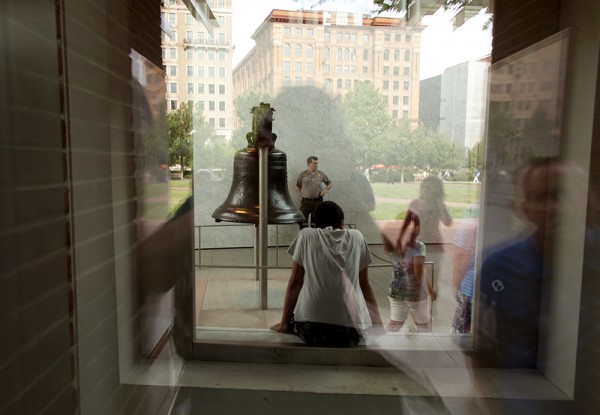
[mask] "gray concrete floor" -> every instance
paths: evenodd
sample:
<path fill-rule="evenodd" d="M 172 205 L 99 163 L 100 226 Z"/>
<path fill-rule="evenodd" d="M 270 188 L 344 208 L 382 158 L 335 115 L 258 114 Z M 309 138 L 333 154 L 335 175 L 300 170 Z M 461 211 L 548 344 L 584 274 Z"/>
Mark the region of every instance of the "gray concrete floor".
<path fill-rule="evenodd" d="M 280 320 L 285 292 L 291 269 L 268 269 L 267 310 L 260 310 L 259 286 L 254 269 L 226 268 L 214 268 L 210 266 L 253 266 L 253 250 L 249 248 L 235 249 L 218 249 L 202 250 L 200 261 L 202 267 L 196 269 L 196 303 L 197 329 L 236 329 L 265 330 Z M 456 304 L 452 296 L 450 281 L 452 273 L 452 257 L 454 248 L 452 244 L 429 244 L 427 248 L 426 263 L 426 271 L 430 277 L 433 273 L 435 285 L 438 291 L 438 298 L 432 305 L 432 333 L 449 333 Z M 382 318 L 385 323 L 389 320 L 389 305 L 386 292 L 391 273 L 391 266 L 383 266 L 387 257 L 380 245 L 370 245 L 374 261 L 369 270 L 370 281 L 374 289 Z M 286 247 L 269 248 L 269 266 L 290 267 L 291 260 Z M 410 317 L 402 331 L 406 332 L 415 331 Z"/>

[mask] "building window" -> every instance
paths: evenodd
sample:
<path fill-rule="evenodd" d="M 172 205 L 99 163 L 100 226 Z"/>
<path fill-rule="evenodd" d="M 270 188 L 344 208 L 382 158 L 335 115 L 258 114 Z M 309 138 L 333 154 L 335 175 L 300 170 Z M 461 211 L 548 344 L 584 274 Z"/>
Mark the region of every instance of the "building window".
<path fill-rule="evenodd" d="M 215 51 L 213 49 L 209 49 L 211 50 L 208 50 L 208 60 L 215 60 Z"/>
<path fill-rule="evenodd" d="M 192 83 L 187 83 L 187 93 L 192 94 L 194 93 L 194 84 Z"/>
<path fill-rule="evenodd" d="M 392 114 L 392 118 L 397 119 L 398 119 L 398 110 L 393 110 Z"/>
<path fill-rule="evenodd" d="M 215 118 L 211 118 L 213 117 L 209 118 L 209 124 L 213 127 L 215 127 Z"/>
<path fill-rule="evenodd" d="M 177 59 L 177 52 L 176 48 L 169 48 L 169 58 L 172 59 Z"/>
<path fill-rule="evenodd" d="M 209 111 L 215 111 L 215 101 L 209 101 Z"/>
<path fill-rule="evenodd" d="M 208 67 L 208 76 L 211 77 L 215 77 L 215 68 L 213 67 Z"/>
<path fill-rule="evenodd" d="M 225 93 L 225 84 L 219 84 L 219 94 L 224 95 Z"/>
<path fill-rule="evenodd" d="M 204 60 L 205 56 L 205 50 L 203 49 L 198 49 L 197 52 L 197 60 Z"/>
<path fill-rule="evenodd" d="M 220 62 L 221 61 L 225 61 L 226 57 L 226 52 L 223 50 L 219 50 L 218 54 Z"/>
<path fill-rule="evenodd" d="M 324 64 L 323 67 L 323 72 L 325 73 L 329 73 L 330 71 L 330 65 L 328 64 Z"/>
<path fill-rule="evenodd" d="M 323 58 L 326 59 L 330 59 L 330 49 L 328 48 L 324 48 L 323 53 Z"/>
<path fill-rule="evenodd" d="M 302 77 L 295 77 L 295 85 L 298 86 L 302 86 Z"/>
<path fill-rule="evenodd" d="M 390 59 L 390 51 L 387 49 L 384 50 L 383 58 L 386 62 L 387 61 Z"/>
<path fill-rule="evenodd" d="M 387 34 L 384 34 L 384 41 L 389 42 L 391 41 L 391 35 L 389 33 L 385 33 Z"/>
<path fill-rule="evenodd" d="M 384 66 L 383 69 L 383 75 L 389 75 L 389 66 Z"/>
<path fill-rule="evenodd" d="M 389 88 L 389 81 L 385 80 L 384 82 L 383 80 L 383 88 L 384 90 L 388 90 Z"/>
<path fill-rule="evenodd" d="M 312 29 L 307 29 L 307 37 L 313 37 L 314 35 L 314 30 Z"/>
<path fill-rule="evenodd" d="M 187 76 L 193 77 L 194 75 L 194 67 L 192 66 L 187 66 Z"/>
<path fill-rule="evenodd" d="M 283 70 L 286 71 L 290 71 L 290 61 L 284 61 L 283 64 Z"/>
<path fill-rule="evenodd" d="M 194 101 L 192 100 L 188 100 L 187 103 L 189 107 L 193 109 L 194 103 Z"/>
<path fill-rule="evenodd" d="M 295 33 L 296 37 L 302 37 L 303 32 L 302 34 L 302 28 L 296 28 Z"/>
<path fill-rule="evenodd" d="M 394 76 L 399 76 L 399 69 L 401 68 L 397 67 L 394 67 L 393 72 Z"/>
<path fill-rule="evenodd" d="M 369 58 L 369 52 L 366 48 L 364 51 L 363 49 L 363 60 L 368 60 Z"/>
<path fill-rule="evenodd" d="M 295 62 L 295 72 L 302 72 L 302 63 L 300 62 Z"/>
<path fill-rule="evenodd" d="M 393 84 L 393 89 L 395 90 L 399 90 L 399 81 L 394 81 Z"/>
<path fill-rule="evenodd" d="M 409 112 L 406 110 L 404 110 L 403 113 L 403 117 L 404 119 L 408 119 L 409 117 Z"/>
<path fill-rule="evenodd" d="M 302 56 L 302 45 L 298 44 L 296 44 L 295 49 L 295 55 L 297 58 L 301 58 Z"/>
<path fill-rule="evenodd" d="M 226 44 L 226 40 L 225 33 L 219 33 L 218 36 L 219 43 L 220 45 L 224 45 Z"/>
<path fill-rule="evenodd" d="M 192 31 L 186 31 L 185 40 L 185 42 L 191 43 L 193 40 L 194 36 L 194 32 Z"/>
<path fill-rule="evenodd" d="M 336 73 L 342 73 L 342 65 L 336 65 Z"/>
<path fill-rule="evenodd" d="M 394 105 L 398 105 L 399 103 L 399 96 L 395 95 L 394 97 L 393 95 L 393 103 Z"/>
<path fill-rule="evenodd" d="M 204 44 L 204 32 L 202 32 L 198 31 L 196 34 L 196 39 L 197 43 L 202 44 Z"/>
<path fill-rule="evenodd" d="M 205 73 L 204 66 L 198 66 L 197 69 L 197 76 L 200 77 L 204 77 Z"/>
<path fill-rule="evenodd" d="M 219 67 L 219 77 L 220 77 L 224 78 L 225 76 L 225 67 Z"/>
<path fill-rule="evenodd" d="M 343 33 L 339 32 L 337 34 L 337 42 L 342 42 L 343 40 Z"/>
<path fill-rule="evenodd" d="M 410 68 L 408 67 L 404 67 L 404 71 L 403 72 L 405 76 L 409 76 L 410 74 Z"/>
<path fill-rule="evenodd" d="M 328 42 L 331 40 L 331 33 L 329 31 L 325 31 L 324 34 L 324 39 L 327 43 Z"/>
<path fill-rule="evenodd" d="M 306 50 L 306 57 L 309 58 L 313 58 L 314 53 L 314 49 L 312 45 L 307 45 Z"/>
<path fill-rule="evenodd" d="M 283 35 L 286 36 L 291 36 L 291 28 L 289 27 L 284 27 L 283 30 Z"/>
<path fill-rule="evenodd" d="M 404 81 L 403 85 L 403 89 L 406 91 L 408 91 L 410 89 L 410 85 L 409 81 Z"/>
<path fill-rule="evenodd" d="M 395 51 L 394 49 L 394 61 L 399 61 L 400 59 L 400 50 L 396 49 Z"/>
<path fill-rule="evenodd" d="M 407 96 L 403 96 L 403 105 L 409 105 L 409 97 Z"/>
<path fill-rule="evenodd" d="M 353 48 L 351 51 L 350 55 L 350 59 L 353 61 L 355 61 L 357 58 L 357 53 L 356 49 Z"/>
<path fill-rule="evenodd" d="M 176 13 L 169 13 L 168 18 L 169 23 L 174 26 L 175 24 L 176 26 Z"/>
<path fill-rule="evenodd" d="M 176 110 L 177 108 L 177 100 L 170 100 L 170 110 Z"/>
<path fill-rule="evenodd" d="M 170 93 L 176 94 L 177 92 L 177 84 L 176 82 L 172 82 L 171 84 L 170 82 Z"/>
<path fill-rule="evenodd" d="M 305 64 L 305 68 L 306 72 L 312 73 L 313 71 L 313 63 L 309 62 Z"/>
<path fill-rule="evenodd" d="M 191 60 L 195 59 L 194 58 L 194 50 L 190 48 L 189 47 L 186 51 L 186 59 Z"/>
<path fill-rule="evenodd" d="M 389 97 L 388 95 L 384 95 L 382 96 L 383 102 L 383 103 L 387 105 L 389 101 Z"/>
<path fill-rule="evenodd" d="M 363 41 L 364 43 L 368 43 L 369 41 L 369 36 L 368 34 L 364 34 L 363 37 Z"/>
<path fill-rule="evenodd" d="M 345 81 L 345 88 L 347 89 L 351 89 L 352 85 L 352 80 L 348 79 L 346 80 Z"/>
<path fill-rule="evenodd" d="M 286 86 L 290 86 L 291 82 L 291 78 L 288 76 L 284 76 L 283 79 L 283 85 Z"/>
<path fill-rule="evenodd" d="M 350 52 L 348 48 L 344 48 L 343 51 L 343 59 L 345 60 L 349 60 L 350 58 Z"/>
<path fill-rule="evenodd" d="M 223 16 L 218 16 L 217 20 L 221 28 L 222 27 L 225 25 L 225 17 Z"/>
<path fill-rule="evenodd" d="M 356 73 L 356 66 L 354 65 L 353 64 L 350 68 L 350 73 Z"/>
<path fill-rule="evenodd" d="M 400 42 L 401 40 L 401 34 L 395 34 L 395 40 L 396 42 Z"/>
<path fill-rule="evenodd" d="M 215 94 L 215 84 L 209 84 L 209 94 Z"/>
<path fill-rule="evenodd" d="M 344 36 L 344 40 L 347 42 L 351 41 L 350 40 L 350 35 L 349 33 L 345 33 Z"/>
<path fill-rule="evenodd" d="M 411 55 L 409 50 L 406 50 L 404 55 L 404 59 L 405 61 L 409 61 Z"/>
<path fill-rule="evenodd" d="M 333 82 L 332 79 L 325 79 L 325 89 L 329 91 L 331 91 L 333 86 Z"/>
<path fill-rule="evenodd" d="M 342 49 L 340 48 L 336 48 L 336 60 L 341 60 L 342 58 Z"/>
<path fill-rule="evenodd" d="M 351 33 L 351 42 L 355 43 L 357 40 L 357 34 L 355 33 Z"/>
<path fill-rule="evenodd" d="M 221 128 L 225 128 L 225 118 L 219 118 L 219 127 Z"/>
<path fill-rule="evenodd" d="M 363 66 L 363 74 L 368 74 L 368 68 L 367 66 Z"/>
<path fill-rule="evenodd" d="M 191 14 L 192 13 L 186 12 L 186 16 L 185 18 L 186 24 L 193 24 L 196 22 Z"/>
<path fill-rule="evenodd" d="M 205 90 L 204 83 L 198 83 L 197 86 L 197 92 L 200 94 L 204 94 Z"/>
<path fill-rule="evenodd" d="M 169 75 L 172 76 L 176 77 L 177 75 L 177 66 L 175 65 L 170 65 L 169 68 Z"/>
<path fill-rule="evenodd" d="M 201 100 L 197 102 L 198 108 L 203 111 L 204 111 L 205 107 L 205 101 Z"/>
<path fill-rule="evenodd" d="M 313 78 L 311 77 L 307 77 L 306 80 L 306 85 L 309 86 L 313 86 Z"/>
<path fill-rule="evenodd" d="M 291 54 L 291 48 L 290 44 L 285 43 L 283 47 L 283 53 L 285 57 L 289 57 Z"/>
<path fill-rule="evenodd" d="M 219 111 L 225 111 L 225 101 L 219 101 Z"/>
<path fill-rule="evenodd" d="M 405 39 L 406 42 L 411 42 L 412 38 L 413 37 L 409 34 L 406 34 Z"/>
<path fill-rule="evenodd" d="M 342 89 L 343 82 L 342 79 L 338 79 L 337 82 L 337 87 L 338 89 Z"/>

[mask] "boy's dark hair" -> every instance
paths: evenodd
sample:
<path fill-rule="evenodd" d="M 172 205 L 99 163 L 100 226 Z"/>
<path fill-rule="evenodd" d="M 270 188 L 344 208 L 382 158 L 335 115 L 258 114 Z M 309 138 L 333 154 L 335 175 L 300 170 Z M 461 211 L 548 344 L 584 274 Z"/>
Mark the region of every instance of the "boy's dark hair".
<path fill-rule="evenodd" d="M 315 226 L 319 228 L 325 228 L 330 226 L 334 228 L 339 228 L 342 223 L 344 219 L 344 214 L 342 209 L 337 203 L 330 201 L 326 201 L 319 204 L 313 209 L 312 216 L 314 220 Z"/>
<path fill-rule="evenodd" d="M 318 160 L 318 157 L 314 156 L 309 156 L 307 159 L 307 165 L 310 165 L 311 164 L 313 160 Z"/>

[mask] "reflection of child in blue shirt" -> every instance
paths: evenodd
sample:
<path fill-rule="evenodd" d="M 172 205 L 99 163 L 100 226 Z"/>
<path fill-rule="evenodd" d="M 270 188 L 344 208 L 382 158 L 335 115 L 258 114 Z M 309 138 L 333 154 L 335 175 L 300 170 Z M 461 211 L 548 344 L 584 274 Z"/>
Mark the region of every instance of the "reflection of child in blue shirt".
<path fill-rule="evenodd" d="M 393 275 L 388 288 L 388 296 L 390 303 L 390 310 L 391 314 L 390 321 L 387 327 L 389 331 L 397 331 L 401 329 L 410 311 L 410 313 L 419 331 L 430 331 L 430 312 L 428 299 L 430 295 L 433 301 L 438 296 L 427 277 L 423 282 L 423 271 L 426 249 L 425 244 L 420 241 L 416 240 L 420 229 L 420 221 L 418 216 L 413 212 L 409 210 L 402 226 L 398 240 L 395 247 L 386 239 L 384 243 L 384 248 L 389 254 L 394 267 Z M 404 240 L 408 234 L 408 242 Z"/>

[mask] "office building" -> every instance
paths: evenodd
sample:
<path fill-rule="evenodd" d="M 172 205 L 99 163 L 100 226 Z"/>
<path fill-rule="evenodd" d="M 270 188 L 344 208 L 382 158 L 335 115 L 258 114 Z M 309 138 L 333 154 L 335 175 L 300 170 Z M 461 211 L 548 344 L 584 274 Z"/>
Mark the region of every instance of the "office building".
<path fill-rule="evenodd" d="M 163 31 L 162 40 L 163 61 L 166 74 L 166 94 L 168 110 L 175 110 L 182 103 L 188 103 L 202 110 L 204 117 L 209 124 L 213 126 L 217 135 L 230 138 L 232 132 L 233 116 L 232 65 L 232 57 L 233 53 L 231 0 L 212 0 L 208 2 L 211 12 L 216 20 L 216 24 L 206 26 L 191 13 L 183 0 L 167 0 L 162 3 L 161 12 L 168 29 Z"/>
<path fill-rule="evenodd" d="M 409 120 L 412 126 L 417 127 L 419 115 L 419 65 L 421 26 L 408 24 L 404 19 L 387 17 L 369 17 L 360 13 L 273 10 L 256 30 L 253 36 L 256 45 L 236 67 L 233 74 L 234 89 L 237 97 L 251 90 L 266 91 L 275 97 L 284 87 L 297 86 L 312 86 L 323 89 L 335 97 L 342 97 L 359 82 L 368 82 L 380 91 L 389 109 L 390 116 L 395 120 Z"/>

